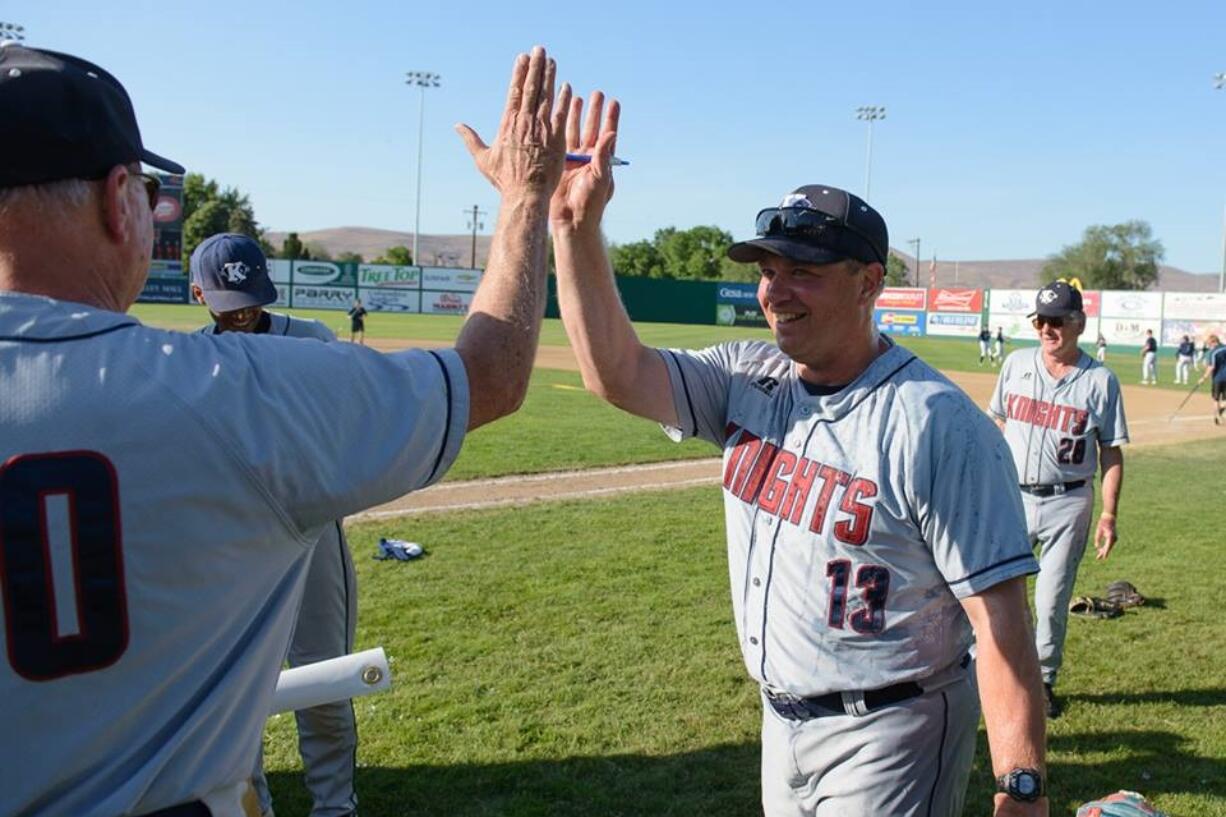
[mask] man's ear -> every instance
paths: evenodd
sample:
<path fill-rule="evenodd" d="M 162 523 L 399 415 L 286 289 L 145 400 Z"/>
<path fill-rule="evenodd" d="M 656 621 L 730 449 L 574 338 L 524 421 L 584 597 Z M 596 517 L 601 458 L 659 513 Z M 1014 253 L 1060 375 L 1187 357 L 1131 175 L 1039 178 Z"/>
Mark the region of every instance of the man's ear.
<path fill-rule="evenodd" d="M 203 292 L 200 286 L 195 283 L 191 283 L 190 286 L 191 294 L 194 300 L 199 304 L 207 306 L 207 304 L 203 296 Z"/>
<path fill-rule="evenodd" d="M 863 288 L 862 293 L 866 298 L 871 300 L 879 295 L 884 287 L 885 275 L 885 270 L 883 265 L 877 262 L 864 265 Z"/>
<path fill-rule="evenodd" d="M 128 185 L 132 173 L 125 165 L 117 165 L 103 178 L 100 196 L 100 205 L 104 231 L 109 239 L 117 243 L 124 243 L 131 235 L 132 198 L 129 194 Z"/>

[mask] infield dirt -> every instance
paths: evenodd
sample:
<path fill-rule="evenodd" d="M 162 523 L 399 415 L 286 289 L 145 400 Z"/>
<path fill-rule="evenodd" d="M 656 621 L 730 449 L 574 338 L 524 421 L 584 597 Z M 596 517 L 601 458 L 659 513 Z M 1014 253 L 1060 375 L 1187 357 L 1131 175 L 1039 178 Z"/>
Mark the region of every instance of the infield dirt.
<path fill-rule="evenodd" d="M 671 488 L 717 482 L 721 470 L 719 457 L 708 459 L 572 471 L 439 484 L 349 518 L 352 522 L 425 512 L 507 506 L 539 501 L 601 496 L 638 490 Z M 1213 426 L 1210 404 L 1204 388 L 1180 411 L 1176 410 L 1188 392 L 1125 385 L 1123 392 L 1132 446 L 1150 446 L 1213 437 L 1226 433 L 1226 428 Z M 997 378 L 996 371 L 984 372 L 946 372 L 979 406 L 986 407 Z M 577 362 L 569 346 L 541 346 L 536 359 L 536 367 L 577 371 Z M 369 345 L 382 351 L 449 346 L 445 342 L 405 340 L 371 340 Z"/>

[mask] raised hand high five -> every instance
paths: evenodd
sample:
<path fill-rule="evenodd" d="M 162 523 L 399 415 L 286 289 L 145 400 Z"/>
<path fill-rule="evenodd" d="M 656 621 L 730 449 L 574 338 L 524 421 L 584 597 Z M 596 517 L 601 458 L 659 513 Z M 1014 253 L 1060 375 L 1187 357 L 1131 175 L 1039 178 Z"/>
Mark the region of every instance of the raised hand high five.
<path fill-rule="evenodd" d="M 596 91 L 592 94 L 586 122 L 581 133 L 580 126 L 583 109 L 583 98 L 576 97 L 571 101 L 566 130 L 567 150 L 572 153 L 593 156 L 592 161 L 585 163 L 569 162 L 550 203 L 550 220 L 553 230 L 578 229 L 587 226 L 598 228 L 605 207 L 613 195 L 614 185 L 611 162 L 615 147 L 620 111 L 618 100 L 610 100 L 602 126 L 601 118 L 605 103 L 603 92 Z"/>

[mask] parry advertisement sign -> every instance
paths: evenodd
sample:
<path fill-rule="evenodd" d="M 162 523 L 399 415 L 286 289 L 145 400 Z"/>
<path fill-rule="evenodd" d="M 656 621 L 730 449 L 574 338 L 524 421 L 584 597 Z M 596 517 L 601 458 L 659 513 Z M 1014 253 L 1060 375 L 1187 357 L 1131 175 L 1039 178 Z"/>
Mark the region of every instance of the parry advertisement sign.
<path fill-rule="evenodd" d="M 933 313 L 975 313 L 976 317 L 983 311 L 983 291 L 978 289 L 959 288 L 928 289 L 928 312 Z M 929 325 L 933 323 L 930 318 Z M 930 329 L 931 335 L 935 333 Z"/>
<path fill-rule="evenodd" d="M 327 286 L 304 286 L 295 283 L 291 289 L 291 301 L 290 306 L 294 308 L 305 308 L 341 310 L 349 311 L 356 296 L 355 288 L 349 287 Z"/>
<path fill-rule="evenodd" d="M 358 285 L 362 287 L 375 287 L 404 288 L 419 289 L 421 284 L 421 268 L 408 266 L 388 265 L 360 264 L 358 268 Z"/>
<path fill-rule="evenodd" d="M 926 332 L 930 336 L 965 337 L 974 337 L 978 335 L 981 318 L 980 314 L 929 312 L 927 316 Z"/>
<path fill-rule="evenodd" d="M 875 303 L 878 310 L 912 310 L 923 311 L 926 306 L 926 300 L 927 290 L 915 288 L 885 287 Z"/>
<path fill-rule="evenodd" d="M 908 310 L 902 311 L 891 310 L 878 308 L 874 310 L 874 321 L 879 332 L 886 334 L 913 336 L 921 336 L 925 334 L 925 321 L 927 313 Z"/>

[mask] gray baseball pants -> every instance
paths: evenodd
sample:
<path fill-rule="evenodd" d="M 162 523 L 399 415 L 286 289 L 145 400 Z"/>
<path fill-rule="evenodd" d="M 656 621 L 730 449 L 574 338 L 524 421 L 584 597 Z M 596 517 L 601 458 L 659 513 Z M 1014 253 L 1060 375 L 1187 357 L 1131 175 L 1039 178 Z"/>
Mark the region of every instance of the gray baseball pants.
<path fill-rule="evenodd" d="M 765 817 L 846 817 L 850 815 L 889 815 L 893 817 L 958 817 L 962 812 L 968 779 L 973 759 L 980 705 L 973 680 L 973 662 L 958 681 L 917 697 L 861 715 L 834 715 L 803 721 L 790 720 L 777 713 L 764 698 L 762 738 L 762 800 Z"/>
<path fill-rule="evenodd" d="M 287 658 L 290 668 L 348 654 L 353 651 L 357 611 L 357 590 L 352 559 L 339 521 L 325 532 L 316 547 L 307 575 L 303 598 Z M 296 712 L 300 754 L 303 761 L 306 786 L 313 799 L 311 817 L 339 817 L 353 813 L 357 805 L 354 781 L 357 741 L 356 725 L 351 701 L 346 700 Z M 272 800 L 263 771 L 262 748 L 252 778 L 264 815 L 271 813 Z"/>
<path fill-rule="evenodd" d="M 1088 481 L 1086 485 L 1068 492 L 1047 497 L 1037 497 L 1022 491 L 1029 537 L 1033 546 L 1038 546 L 1040 570 L 1036 578 L 1034 605 L 1036 646 L 1044 683 L 1054 685 L 1062 662 L 1069 613 L 1068 606 L 1071 599 L 1078 568 L 1086 548 L 1094 497 L 1092 483 Z"/>

